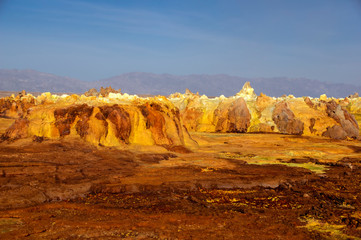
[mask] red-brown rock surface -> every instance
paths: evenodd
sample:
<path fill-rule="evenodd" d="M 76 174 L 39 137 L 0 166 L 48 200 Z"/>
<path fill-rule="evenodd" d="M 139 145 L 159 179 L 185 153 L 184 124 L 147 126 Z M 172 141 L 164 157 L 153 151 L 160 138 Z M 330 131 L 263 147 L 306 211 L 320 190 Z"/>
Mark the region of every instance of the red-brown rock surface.
<path fill-rule="evenodd" d="M 275 110 L 274 108 L 272 118 L 280 132 L 282 133 L 298 135 L 302 135 L 303 134 L 304 126 L 303 122 L 296 118 L 295 114 L 292 112 L 288 106 L 287 102 L 280 102 L 275 105 Z"/>
<path fill-rule="evenodd" d="M 95 147 L 83 141 L 66 137 L 56 140 L 45 139 L 41 143 L 27 139 L 0 143 L 0 239 L 205 239 L 279 239 L 283 240 L 328 239 L 357 239 L 361 233 L 361 187 L 359 183 L 361 174 L 360 142 L 336 140 L 319 137 L 308 137 L 277 134 L 254 134 L 192 133 L 192 137 L 200 143 L 197 150 L 188 154 L 166 152 L 162 153 L 131 151 L 108 147 Z"/>
<path fill-rule="evenodd" d="M 357 122 L 354 116 L 350 114 L 347 110 L 343 108 L 333 100 L 329 101 L 331 102 L 326 102 L 327 109 L 326 111 L 328 115 L 329 116 L 334 119 L 335 119 L 338 124 L 340 124 L 340 125 L 342 129 L 345 133 L 340 133 L 337 138 L 341 139 L 341 135 L 345 135 L 349 137 L 356 138 L 358 137 L 359 133 L 359 127 Z M 341 129 L 340 132 L 342 132 Z"/>

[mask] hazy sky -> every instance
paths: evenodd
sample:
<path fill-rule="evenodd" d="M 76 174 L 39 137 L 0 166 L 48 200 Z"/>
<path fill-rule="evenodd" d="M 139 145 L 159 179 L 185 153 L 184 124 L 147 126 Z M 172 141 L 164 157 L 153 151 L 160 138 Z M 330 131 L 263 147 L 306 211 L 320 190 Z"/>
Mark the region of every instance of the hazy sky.
<path fill-rule="evenodd" d="M 134 71 L 175 74 L 179 75 L 196 73 L 207 74 L 221 73 L 246 77 L 304 77 L 325 81 L 355 83 L 361 85 L 361 2 L 357 0 L 208 0 L 199 1 L 195 0 L 146 0 L 142 1 L 132 0 L 94 1 L 72 0 L 0 0 L 0 68 L 33 69 L 40 71 L 87 80 L 94 80 Z"/>

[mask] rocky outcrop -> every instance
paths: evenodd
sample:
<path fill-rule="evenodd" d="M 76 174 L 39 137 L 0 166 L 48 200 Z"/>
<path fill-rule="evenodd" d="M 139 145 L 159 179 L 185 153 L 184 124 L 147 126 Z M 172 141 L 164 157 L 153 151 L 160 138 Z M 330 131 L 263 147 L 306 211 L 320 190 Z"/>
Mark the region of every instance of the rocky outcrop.
<path fill-rule="evenodd" d="M 326 111 L 328 115 L 329 116 L 334 119 L 335 119 L 338 124 L 340 124 L 340 125 L 345 132 L 347 136 L 353 138 L 357 138 L 359 134 L 359 127 L 357 122 L 354 116 L 350 114 L 347 110 L 343 108 L 333 100 L 330 101 L 325 103 L 327 107 Z"/>
<path fill-rule="evenodd" d="M 359 93 L 355 92 L 355 93 L 348 96 L 348 98 L 352 99 L 355 98 L 359 98 Z"/>
<path fill-rule="evenodd" d="M 339 140 L 343 140 L 347 138 L 347 136 L 348 136 L 346 132 L 342 127 L 338 125 L 335 125 L 331 127 L 326 128 L 328 129 L 321 135 L 323 136 Z"/>
<path fill-rule="evenodd" d="M 7 118 L 12 118 L 16 119 L 22 116 L 26 113 L 28 109 L 35 105 L 35 98 L 31 95 L 24 95 L 23 96 L 24 92 L 22 92 L 17 96 L 16 97 L 12 96 L 13 97 L 0 98 L 0 117 Z"/>
<path fill-rule="evenodd" d="M 279 102 L 281 103 L 277 103 L 273 112 L 272 117 L 273 120 L 277 126 L 280 132 L 283 133 L 298 135 L 302 135 L 303 133 L 304 127 L 304 123 L 298 119 L 296 119 L 295 115 L 289 108 L 287 102 Z"/>
<path fill-rule="evenodd" d="M 84 93 L 84 95 L 88 97 L 93 96 L 97 97 L 99 96 L 108 97 L 110 93 L 121 93 L 121 89 L 115 90 L 110 86 L 105 88 L 101 87 L 99 92 L 94 88 L 91 89 Z"/>
<path fill-rule="evenodd" d="M 249 99 L 254 99 L 258 96 L 255 93 L 253 88 L 251 87 L 250 82 L 246 82 L 243 86 L 242 89 L 235 95 L 243 98 L 244 98 L 248 100 Z"/>
<path fill-rule="evenodd" d="M 26 119 L 17 119 L 7 130 L 0 138 L 2 141 L 5 140 L 18 140 L 16 139 L 24 138 L 28 136 L 27 131 L 29 125 L 29 121 Z"/>
<path fill-rule="evenodd" d="M 359 123 L 361 119 L 361 98 L 353 98 L 335 99 L 322 95 L 318 98 L 296 98 L 291 95 L 278 98 L 270 97 L 262 93 L 258 97 L 247 82 L 239 93 L 231 97 L 222 96 L 210 98 L 204 95 L 195 94 L 187 89 L 185 94 L 176 93 L 167 97 L 141 98 L 135 95 L 123 94 L 111 88 L 101 88 L 100 92 L 94 89 L 89 90 L 85 95 L 53 95 L 49 93 L 44 93 L 37 97 L 28 94 L 24 92 L 16 96 L 0 99 L 0 117 L 18 119 L 10 129 L 3 135 L 1 139 L 14 139 L 26 137 L 33 137 L 57 139 L 69 136 L 77 136 L 95 145 L 112 146 L 123 146 L 127 144 L 144 145 L 155 145 L 162 146 L 168 149 L 179 149 L 179 146 L 192 146 L 196 144 L 188 134 L 188 130 L 194 132 L 226 132 L 235 133 L 256 132 L 277 133 L 312 136 L 323 136 L 336 139 L 359 138 L 360 134 Z"/>
<path fill-rule="evenodd" d="M 214 113 L 214 116 L 216 120 L 215 132 L 233 132 L 238 133 L 236 132 L 242 133 L 246 132 L 250 124 L 251 115 L 250 114 L 245 101 L 243 98 L 238 98 L 231 102 L 224 101 L 220 103 Z"/>
<path fill-rule="evenodd" d="M 180 113 L 184 123 L 190 131 L 205 132 L 272 132 L 296 135 L 317 136 L 324 136 L 336 139 L 358 138 L 359 134 L 358 116 L 361 116 L 361 104 L 355 99 L 329 99 L 326 95 L 322 95 L 319 99 L 307 97 L 303 98 L 296 98 L 291 95 L 278 98 L 270 97 L 263 94 L 256 96 L 249 83 L 246 83 L 241 91 L 235 96 L 227 98 L 223 96 L 214 98 L 210 98 L 193 94 L 179 94 L 170 96 L 170 100 L 180 109 Z"/>
<path fill-rule="evenodd" d="M 56 139 L 72 136 L 79 137 L 94 145 L 122 147 L 126 145 L 156 145 L 164 147 L 168 149 L 184 149 L 184 147 L 194 147 L 197 143 L 191 138 L 180 117 L 179 110 L 170 102 L 165 97 L 155 98 L 142 98 L 111 94 L 107 97 L 66 96 L 59 98 L 53 95 L 41 96 L 33 100 L 39 104 L 35 104 L 22 115 L 15 122 L 6 132 L 2 137 L 3 140 L 11 140 L 29 137 Z M 16 103 L 15 99 L 11 100 Z"/>
<path fill-rule="evenodd" d="M 246 103 L 243 98 L 231 99 L 224 98 L 218 99 L 210 99 L 194 95 L 182 100 L 178 99 L 179 101 L 180 115 L 187 129 L 191 131 L 204 132 L 246 132 L 250 124 L 251 117 L 248 109 Z"/>
<path fill-rule="evenodd" d="M 88 97 L 93 96 L 97 97 L 101 94 L 96 90 L 98 89 L 92 88 L 90 89 L 83 94 Z"/>
<path fill-rule="evenodd" d="M 348 112 L 354 116 L 356 121 L 357 121 L 359 128 L 359 139 L 361 139 L 361 131 L 360 127 L 361 121 L 361 98 L 359 97 L 355 97 L 353 98 L 349 98 L 349 101 L 344 101 L 342 105 L 343 107 L 347 109 Z"/>

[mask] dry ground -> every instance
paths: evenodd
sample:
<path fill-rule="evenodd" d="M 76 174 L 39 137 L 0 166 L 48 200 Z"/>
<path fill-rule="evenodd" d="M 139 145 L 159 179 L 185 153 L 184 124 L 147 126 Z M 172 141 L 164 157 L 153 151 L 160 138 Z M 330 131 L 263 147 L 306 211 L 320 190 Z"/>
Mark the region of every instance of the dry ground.
<path fill-rule="evenodd" d="M 322 138 L 299 137 L 275 134 L 191 134 L 201 145 L 191 153 L 156 152 L 149 149 L 137 152 L 134 148 L 127 150 L 91 146 L 78 139 L 68 138 L 57 141 L 42 139 L 30 139 L 0 143 L 0 239 L 358 239 L 361 235 L 361 143 L 356 141 L 339 141 Z"/>

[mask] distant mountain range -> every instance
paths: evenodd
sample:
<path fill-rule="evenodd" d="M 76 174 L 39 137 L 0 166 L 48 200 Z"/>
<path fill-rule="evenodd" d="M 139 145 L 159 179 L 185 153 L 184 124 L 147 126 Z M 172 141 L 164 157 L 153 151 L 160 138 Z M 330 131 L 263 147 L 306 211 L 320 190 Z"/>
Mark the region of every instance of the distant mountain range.
<path fill-rule="evenodd" d="M 324 93 L 329 96 L 338 97 L 345 97 L 356 92 L 361 93 L 361 86 L 339 83 L 329 83 L 303 78 L 287 78 L 283 77 L 273 78 L 248 78 L 226 75 L 187 75 L 179 76 L 167 74 L 159 74 L 138 72 L 128 73 L 97 81 L 89 82 L 71 78 L 53 75 L 32 70 L 18 70 L 0 69 L 0 91 L 20 91 L 24 89 L 29 92 L 43 92 L 48 91 L 53 92 L 82 93 L 91 88 L 97 88 L 110 86 L 116 89 L 121 88 L 123 93 L 138 94 L 167 95 L 176 92 L 184 92 L 187 87 L 190 91 L 211 96 L 216 96 L 223 95 L 228 96 L 235 95 L 242 87 L 245 82 L 249 81 L 257 94 L 262 92 L 270 96 L 279 96 L 291 94 L 298 97 L 303 96 L 308 96 L 317 97 Z"/>
<path fill-rule="evenodd" d="M 66 77 L 58 76 L 52 74 L 40 72 L 33 70 L 16 70 L 0 69 L 0 91 L 18 91 L 25 90 L 29 92 L 69 92 L 76 93 L 85 91 L 90 85 L 90 83 L 79 80 Z"/>

